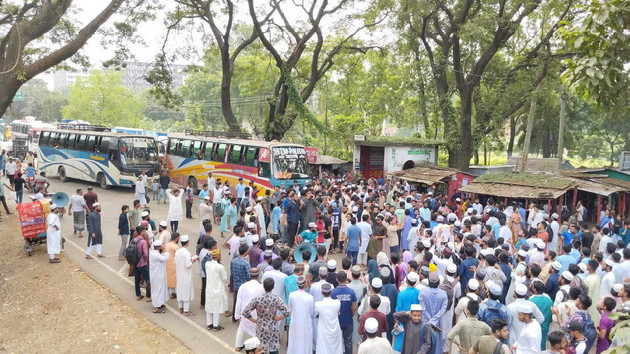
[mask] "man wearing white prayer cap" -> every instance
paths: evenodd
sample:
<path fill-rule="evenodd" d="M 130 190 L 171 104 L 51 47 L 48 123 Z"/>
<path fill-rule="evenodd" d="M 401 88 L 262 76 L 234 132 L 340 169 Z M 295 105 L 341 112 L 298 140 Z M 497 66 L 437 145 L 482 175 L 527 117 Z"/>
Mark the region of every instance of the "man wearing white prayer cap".
<path fill-rule="evenodd" d="M 364 329 L 368 338 L 364 342 L 359 345 L 358 354 L 372 354 L 376 353 L 383 354 L 393 354 L 393 349 L 391 345 L 386 338 L 383 338 L 377 335 L 378 327 L 378 322 L 375 318 L 371 317 L 366 320 L 364 325 Z"/>
<path fill-rule="evenodd" d="M 164 251 L 162 240 L 155 240 L 152 245 L 153 249 L 150 250 L 149 255 L 149 276 L 151 288 L 151 297 L 153 308 L 153 313 L 164 313 L 164 309 L 161 307 L 169 300 L 169 294 L 167 286 L 166 263 L 170 259 L 170 254 Z"/>
<path fill-rule="evenodd" d="M 60 219 L 58 215 L 59 208 L 56 204 L 52 203 L 50 207 L 51 212 L 47 215 L 47 252 L 50 259 L 50 263 L 59 263 L 62 261 L 58 258 L 54 256 L 60 253 L 62 244 L 61 227 Z"/>
<path fill-rule="evenodd" d="M 518 339 L 525 324 L 518 319 L 518 310 L 523 307 L 529 307 L 534 318 L 538 323 L 544 323 L 544 316 L 542 313 L 534 303 L 527 300 L 526 298 L 528 291 L 526 284 L 518 284 L 515 286 L 514 293 L 515 301 L 507 305 L 507 320 L 509 333 L 508 342 L 511 347 Z"/>
<path fill-rule="evenodd" d="M 536 354 L 541 353 L 541 349 L 542 333 L 540 324 L 535 320 L 533 318 L 533 311 L 532 307 L 525 303 L 521 303 L 517 308 L 518 316 L 518 320 L 523 323 L 523 327 L 517 340 L 511 347 L 513 351 L 519 354 Z"/>
<path fill-rule="evenodd" d="M 263 353 L 263 349 L 261 345 L 260 341 L 258 337 L 254 337 L 250 338 L 244 342 L 245 349 L 245 353 L 248 354 L 261 354 Z"/>

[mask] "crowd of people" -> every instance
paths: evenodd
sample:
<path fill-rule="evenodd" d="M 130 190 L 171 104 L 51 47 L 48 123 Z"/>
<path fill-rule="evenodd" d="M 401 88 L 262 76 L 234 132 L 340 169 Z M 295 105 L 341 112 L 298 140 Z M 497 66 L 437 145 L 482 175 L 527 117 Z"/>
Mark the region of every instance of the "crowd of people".
<path fill-rule="evenodd" d="M 168 218 L 155 225 L 146 201 L 136 199 L 132 206 L 122 205 L 118 228 L 121 239 L 119 258 L 128 262 L 134 275 L 136 299 L 150 301 L 153 313 L 163 313 L 167 300 L 176 299 L 181 315 L 194 316 L 193 301 L 199 296 L 208 331 L 223 331 L 222 318 L 239 326 L 234 341 L 235 351 L 276 353 L 286 344 L 288 353 L 424 353 L 590 353 L 601 353 L 612 346 L 624 345 L 623 338 L 610 334 L 617 320 L 610 316 L 612 312 L 630 313 L 630 226 L 606 211 L 600 223 L 591 228 L 576 212 L 565 220 L 547 205 L 525 204 L 515 200 L 507 206 L 490 198 L 483 202 L 460 195 L 447 196 L 433 187 L 420 191 L 408 183 L 372 179 L 349 181 L 323 177 L 301 187 L 297 181 L 265 191 L 241 179 L 233 187 L 210 174 L 197 195 L 192 184 L 183 189 L 173 188 L 167 173 L 158 176 L 153 191 L 157 203 L 168 203 Z M 88 260 L 94 243 L 99 248 L 98 198 L 86 201 L 78 190 L 71 198 L 74 215 L 88 213 Z M 192 236 L 176 232 L 182 218 L 194 219 L 193 210 L 197 210 L 199 233 Z M 74 219 L 76 233 L 85 228 L 80 217 Z M 201 276 L 201 289 L 194 289 L 193 277 Z M 287 343 L 281 343 L 281 335 L 286 331 Z M 148 194 L 136 188 L 136 196 Z"/>

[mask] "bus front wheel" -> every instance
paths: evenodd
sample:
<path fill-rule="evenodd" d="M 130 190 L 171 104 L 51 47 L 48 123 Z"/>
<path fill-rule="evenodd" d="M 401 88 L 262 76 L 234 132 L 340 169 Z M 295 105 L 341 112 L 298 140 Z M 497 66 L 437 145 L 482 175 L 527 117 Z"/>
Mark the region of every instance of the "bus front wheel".
<path fill-rule="evenodd" d="M 58 172 L 58 176 L 60 181 L 62 182 L 66 182 L 68 180 L 65 169 L 64 167 L 59 167 Z"/>
<path fill-rule="evenodd" d="M 99 173 L 97 176 L 97 181 L 102 189 L 109 189 L 109 185 L 108 187 L 106 176 L 102 173 Z"/>

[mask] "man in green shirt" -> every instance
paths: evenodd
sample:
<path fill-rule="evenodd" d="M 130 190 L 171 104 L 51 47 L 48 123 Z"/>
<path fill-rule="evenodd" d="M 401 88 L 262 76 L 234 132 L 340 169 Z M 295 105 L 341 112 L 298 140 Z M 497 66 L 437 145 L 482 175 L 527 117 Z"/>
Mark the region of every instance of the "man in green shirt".
<path fill-rule="evenodd" d="M 510 354 L 510 350 L 506 344 L 504 344 L 500 340 L 507 341 L 508 337 L 508 329 L 507 322 L 500 318 L 493 320 L 491 328 L 492 334 L 481 336 L 468 352 L 470 354 L 494 354 L 496 348 L 500 347 L 499 354 Z"/>
<path fill-rule="evenodd" d="M 140 210 L 141 205 L 139 200 L 134 200 L 133 204 L 133 208 L 128 212 L 128 216 L 131 229 L 135 229 L 140 223 L 140 213 L 139 208 Z"/>
<path fill-rule="evenodd" d="M 477 313 L 479 310 L 479 302 L 472 300 L 468 302 L 465 312 L 467 317 L 463 320 L 458 322 L 457 323 L 448 334 L 448 340 L 458 346 L 460 352 L 467 352 L 481 336 L 491 335 L 491 329 L 487 324 L 477 319 Z M 460 340 L 454 340 L 457 335 Z"/>

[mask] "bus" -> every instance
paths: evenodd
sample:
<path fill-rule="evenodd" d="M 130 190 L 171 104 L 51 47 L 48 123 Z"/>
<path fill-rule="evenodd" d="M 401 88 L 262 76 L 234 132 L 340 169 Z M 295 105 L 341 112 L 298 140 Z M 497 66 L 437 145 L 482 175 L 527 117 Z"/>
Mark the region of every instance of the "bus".
<path fill-rule="evenodd" d="M 37 154 L 37 147 L 41 130 L 47 128 L 54 128 L 54 126 L 38 120 L 34 117 L 28 116 L 21 120 L 16 120 L 11 123 L 11 138 L 14 148 L 20 146 L 32 153 Z"/>
<path fill-rule="evenodd" d="M 306 150 L 302 145 L 270 141 L 249 140 L 242 136 L 231 138 L 226 137 L 229 133 L 206 131 L 186 131 L 185 134 L 169 135 L 165 158 L 165 163 L 172 181 L 181 185 L 187 185 L 192 181 L 195 192 L 206 182 L 208 172 L 212 172 L 215 179 L 221 178 L 222 182 L 229 181 L 232 188 L 241 177 L 248 182 L 252 181 L 263 191 L 284 184 L 288 189 L 296 180 L 301 187 L 310 181 Z"/>
<path fill-rule="evenodd" d="M 114 133 L 110 132 L 108 128 L 96 126 L 86 126 L 60 125 L 60 129 L 43 129 L 40 136 L 38 166 L 39 170 L 46 172 L 48 176 L 58 176 L 62 183 L 71 178 L 100 183 L 101 187 L 106 189 L 112 186 L 134 186 L 138 175 L 144 170 L 149 178 L 159 174 L 160 168 L 156 143 L 153 138 L 135 135 Z"/>

